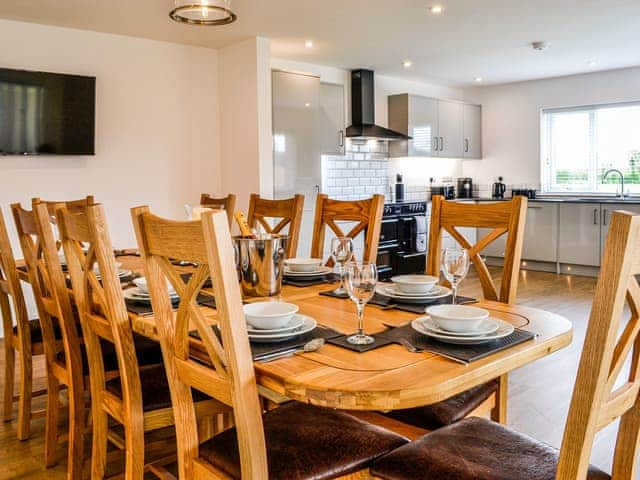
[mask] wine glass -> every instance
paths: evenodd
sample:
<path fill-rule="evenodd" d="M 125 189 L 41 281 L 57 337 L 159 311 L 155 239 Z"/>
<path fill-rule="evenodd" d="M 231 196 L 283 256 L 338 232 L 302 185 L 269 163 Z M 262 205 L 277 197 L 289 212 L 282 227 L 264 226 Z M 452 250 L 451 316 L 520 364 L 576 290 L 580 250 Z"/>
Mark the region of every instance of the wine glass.
<path fill-rule="evenodd" d="M 375 264 L 366 262 L 361 263 L 355 262 L 349 262 L 346 266 L 344 277 L 346 281 L 346 289 L 351 299 L 356 303 L 358 319 L 358 328 L 357 333 L 347 338 L 347 342 L 357 345 L 366 345 L 374 342 L 374 337 L 364 334 L 364 322 L 363 317 L 365 305 L 373 297 L 377 281 L 377 269 Z"/>
<path fill-rule="evenodd" d="M 339 266 L 340 286 L 333 293 L 343 295 L 347 294 L 347 290 L 345 289 L 344 274 L 344 269 L 345 263 L 351 260 L 353 255 L 353 242 L 351 238 L 347 237 L 334 237 L 331 242 L 331 255 L 334 261 Z"/>
<path fill-rule="evenodd" d="M 457 289 L 460 282 L 464 279 L 468 272 L 469 266 L 469 255 L 467 250 L 455 247 L 444 248 L 442 254 L 441 269 L 446 279 L 448 280 L 452 287 L 452 303 L 456 304 Z"/>

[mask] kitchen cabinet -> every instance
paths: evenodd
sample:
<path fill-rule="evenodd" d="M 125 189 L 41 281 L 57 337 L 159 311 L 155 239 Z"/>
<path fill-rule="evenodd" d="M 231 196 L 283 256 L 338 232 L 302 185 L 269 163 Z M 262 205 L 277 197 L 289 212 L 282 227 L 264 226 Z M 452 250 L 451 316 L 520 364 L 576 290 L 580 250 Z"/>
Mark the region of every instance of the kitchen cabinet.
<path fill-rule="evenodd" d="M 640 205 L 634 204 L 623 204 L 603 203 L 601 206 L 601 222 L 600 245 L 601 255 L 604 251 L 604 249 L 611 219 L 612 212 L 619 210 L 623 210 L 635 213 L 640 214 Z"/>
<path fill-rule="evenodd" d="M 392 157 L 409 156 L 428 157 L 436 155 L 435 151 L 438 146 L 436 145 L 438 124 L 438 100 L 414 95 L 403 94 L 389 96 L 389 128 L 412 137 L 410 141 L 401 140 L 389 142 L 389 152 Z"/>
<path fill-rule="evenodd" d="M 341 85 L 325 83 L 320 83 L 320 121 L 321 153 L 326 154 L 343 155 L 345 152 L 345 116 L 344 87 Z"/>
<path fill-rule="evenodd" d="M 389 153 L 391 157 L 436 157 L 459 158 L 481 158 L 481 108 L 477 105 L 471 105 L 460 102 L 437 99 L 408 94 L 400 94 L 388 96 L 388 124 L 391 129 L 411 136 L 413 140 L 389 142 Z M 465 118 L 467 118 L 467 133 L 465 129 Z"/>
<path fill-rule="evenodd" d="M 290 198 L 299 193 L 305 195 L 305 200 L 298 251 L 299 256 L 307 256 L 310 251 L 314 216 L 315 198 L 321 187 L 321 141 L 317 133 L 320 128 L 320 77 L 274 70 L 272 74 L 272 112 L 274 175 L 274 199 Z"/>
<path fill-rule="evenodd" d="M 472 159 L 478 159 L 482 158 L 482 107 L 478 105 L 463 104 L 463 130 L 464 134 L 463 145 L 463 158 Z"/>
<path fill-rule="evenodd" d="M 557 256 L 558 220 L 558 205 L 554 204 L 535 202 L 529 202 L 527 208 L 527 216 L 525 224 L 522 258 L 524 260 L 552 262 L 556 262 Z"/>
<path fill-rule="evenodd" d="M 558 253 L 558 262 L 563 263 L 590 266 L 599 266 L 600 260 L 601 216 L 601 207 L 599 203 L 566 203 L 559 206 L 560 223 Z"/>
<path fill-rule="evenodd" d="M 439 157 L 452 158 L 462 158 L 464 150 L 463 114 L 464 104 L 457 102 L 446 101 L 438 100 L 438 125 L 437 130 L 438 146 L 435 155 Z"/>

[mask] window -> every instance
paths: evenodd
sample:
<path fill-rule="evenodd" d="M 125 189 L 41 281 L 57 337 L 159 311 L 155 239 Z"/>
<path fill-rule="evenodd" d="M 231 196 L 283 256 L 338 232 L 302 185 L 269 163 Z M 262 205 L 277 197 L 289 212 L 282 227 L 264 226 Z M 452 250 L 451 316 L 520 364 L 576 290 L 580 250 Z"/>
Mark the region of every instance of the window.
<path fill-rule="evenodd" d="M 541 143 L 542 165 L 542 190 L 548 193 L 578 192 L 583 193 L 615 193 L 619 191 L 619 176 L 613 172 L 604 179 L 604 173 L 610 169 L 619 169 L 625 176 L 625 193 L 640 193 L 640 102 L 632 103 L 557 109 L 546 109 L 542 111 L 542 134 Z"/>

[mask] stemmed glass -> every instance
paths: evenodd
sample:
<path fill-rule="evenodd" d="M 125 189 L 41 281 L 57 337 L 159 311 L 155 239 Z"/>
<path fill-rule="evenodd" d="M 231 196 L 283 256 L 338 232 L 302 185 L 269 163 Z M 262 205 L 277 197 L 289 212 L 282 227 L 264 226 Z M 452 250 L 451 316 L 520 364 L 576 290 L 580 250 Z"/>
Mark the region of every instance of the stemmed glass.
<path fill-rule="evenodd" d="M 346 266 L 344 277 L 346 281 L 346 288 L 351 299 L 356 303 L 358 319 L 358 328 L 357 333 L 347 338 L 347 342 L 357 345 L 366 345 L 374 342 L 374 337 L 364 334 L 364 323 L 363 316 L 365 306 L 374 295 L 377 282 L 377 269 L 375 264 L 371 263 L 367 263 L 349 262 Z"/>
<path fill-rule="evenodd" d="M 353 242 L 351 238 L 347 237 L 334 237 L 331 242 L 331 255 L 335 263 L 339 265 L 340 285 L 333 293 L 341 295 L 347 294 L 347 290 L 345 289 L 344 274 L 344 269 L 345 263 L 351 260 L 353 255 Z"/>
<path fill-rule="evenodd" d="M 442 254 L 441 265 L 441 269 L 445 277 L 452 286 L 452 303 L 456 304 L 457 289 L 460 282 L 464 279 L 468 272 L 469 266 L 469 255 L 467 250 L 455 247 L 444 248 Z"/>

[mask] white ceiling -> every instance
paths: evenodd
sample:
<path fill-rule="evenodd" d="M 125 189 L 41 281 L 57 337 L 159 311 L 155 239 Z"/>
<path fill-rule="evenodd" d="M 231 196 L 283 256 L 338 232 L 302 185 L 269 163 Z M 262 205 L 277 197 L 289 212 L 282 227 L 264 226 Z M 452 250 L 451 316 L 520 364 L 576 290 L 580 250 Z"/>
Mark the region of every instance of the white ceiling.
<path fill-rule="evenodd" d="M 166 0 L 0 0 L 0 17 L 4 18 L 135 36 L 217 48 L 254 35 L 271 37 L 274 56 L 293 60 L 330 65 L 344 68 L 371 67 L 381 74 L 462 86 L 473 84 L 474 77 L 482 77 L 485 85 L 640 65 L 640 0 L 270 0 L 231 0 L 239 19 L 236 23 L 221 27 L 201 27 L 176 24 L 167 17 L 173 1 Z M 545 40 L 551 45 L 545 52 L 532 51 L 530 41 Z M 444 6 L 444 12 L 437 16 L 430 13 L 427 7 L 437 2 Z M 413 67 L 405 70 L 400 63 L 406 58 L 412 59 Z M 306 39 L 314 40 L 314 48 L 303 47 Z M 597 67 L 587 65 L 590 60 L 597 60 Z"/>

